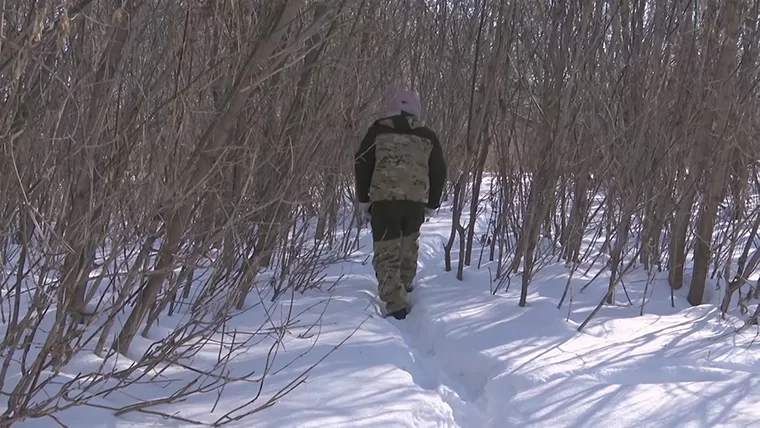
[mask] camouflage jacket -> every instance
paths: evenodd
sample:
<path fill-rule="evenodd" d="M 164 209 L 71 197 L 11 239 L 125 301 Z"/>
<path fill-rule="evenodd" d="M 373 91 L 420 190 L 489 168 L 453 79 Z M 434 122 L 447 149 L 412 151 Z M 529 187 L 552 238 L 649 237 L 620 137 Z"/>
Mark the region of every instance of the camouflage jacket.
<path fill-rule="evenodd" d="M 407 200 L 424 203 L 429 208 L 438 209 L 446 178 L 446 167 L 441 146 L 435 133 L 425 126 L 419 118 L 403 114 L 376 121 L 368 130 L 355 157 L 356 192 L 359 202 L 374 202 L 384 200 Z"/>

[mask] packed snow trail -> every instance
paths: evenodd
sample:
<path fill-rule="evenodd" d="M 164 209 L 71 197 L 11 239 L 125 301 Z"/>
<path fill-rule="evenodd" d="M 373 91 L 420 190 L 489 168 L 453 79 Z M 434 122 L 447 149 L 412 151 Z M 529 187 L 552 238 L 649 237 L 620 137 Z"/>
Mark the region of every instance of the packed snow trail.
<path fill-rule="evenodd" d="M 410 303 L 415 306 L 413 310 L 404 321 L 392 320 L 388 321 L 398 328 L 406 344 L 414 357 L 415 365 L 411 373 L 423 373 L 422 377 L 413 377 L 415 381 L 420 387 L 437 392 L 443 401 L 450 406 L 455 424 L 460 427 L 481 426 L 484 422 L 484 410 L 481 406 L 482 387 L 479 383 L 471 384 L 471 378 L 476 380 L 477 376 L 469 377 L 463 376 L 464 372 L 453 373 L 448 370 L 444 362 L 438 360 L 435 346 L 426 342 L 423 336 L 431 329 L 422 326 L 430 325 L 424 317 L 425 302 L 416 298 L 431 292 L 426 284 L 419 284 L 410 297 Z"/>

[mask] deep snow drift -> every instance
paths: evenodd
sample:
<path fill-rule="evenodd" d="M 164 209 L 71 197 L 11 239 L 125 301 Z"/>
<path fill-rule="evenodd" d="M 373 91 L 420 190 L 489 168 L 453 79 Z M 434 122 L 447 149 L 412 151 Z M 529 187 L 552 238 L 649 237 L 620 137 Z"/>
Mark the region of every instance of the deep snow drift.
<path fill-rule="evenodd" d="M 567 268 L 561 265 L 546 267 L 534 280 L 526 309 L 518 307 L 519 277 L 508 290 L 492 295 L 489 268 L 496 269 L 493 263 L 466 269 L 463 283 L 443 270 L 442 242 L 450 229 L 449 215 L 443 213 L 423 226 L 418 284 L 412 296 L 413 310 L 404 322 L 380 318 L 372 268 L 367 259 L 372 244 L 366 235 L 362 241 L 364 253 L 329 269 L 328 275 L 339 283 L 331 290 L 313 291 L 273 304 L 275 316 L 295 315 L 254 408 L 296 380 L 297 388 L 254 416 L 225 425 L 237 427 L 723 427 L 757 426 L 760 416 L 760 349 L 753 342 L 759 330 L 754 326 L 735 334 L 736 320 L 722 321 L 718 310 L 713 304 L 691 308 L 685 300 L 686 289 L 679 291 L 672 308 L 665 273 L 650 288 L 644 317 L 639 314 L 644 285 L 631 285 L 647 279 L 642 271 L 627 276 L 629 296 L 634 305 L 606 306 L 581 334 L 576 328 L 594 308 L 605 291 L 608 278 L 603 272 L 582 294 L 578 292 L 596 273 L 574 274 L 572 312 L 556 307 L 567 280 Z M 182 403 L 156 407 L 162 412 L 210 424 L 228 411 L 251 401 L 259 392 L 259 383 L 238 382 L 227 385 L 220 400 L 216 393 L 193 397 Z M 73 427 L 162 427 L 191 426 L 184 422 L 138 413 L 128 413 L 117 418 L 107 409 L 77 406 L 58 415 L 62 422 Z M 162 385 L 136 385 L 95 402 L 114 405 L 166 395 Z M 234 357 L 229 364 L 230 376 L 263 369 L 269 347 L 261 346 Z M 243 333 L 261 324 L 262 314 L 251 310 L 235 318 L 231 327 Z M 200 367 L 217 358 L 217 348 L 199 353 L 192 363 Z M 49 419 L 23 422 L 20 427 L 59 426 Z M 99 364 L 91 353 L 78 356 L 78 364 Z M 163 375 L 169 379 L 192 375 L 177 369 Z"/>

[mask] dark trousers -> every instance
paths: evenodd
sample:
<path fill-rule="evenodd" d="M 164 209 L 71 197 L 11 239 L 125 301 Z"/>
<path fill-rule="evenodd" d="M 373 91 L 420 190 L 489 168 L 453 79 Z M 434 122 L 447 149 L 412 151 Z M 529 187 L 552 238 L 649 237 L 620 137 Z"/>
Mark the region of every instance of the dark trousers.
<path fill-rule="evenodd" d="M 421 203 L 408 201 L 380 201 L 373 203 L 371 210 L 371 222 L 374 245 L 374 254 L 373 263 L 378 281 L 380 299 L 386 304 L 387 312 L 394 312 L 407 307 L 406 296 L 412 289 L 412 283 L 417 271 L 417 263 L 419 247 L 418 241 L 421 227 L 425 219 L 425 205 Z"/>

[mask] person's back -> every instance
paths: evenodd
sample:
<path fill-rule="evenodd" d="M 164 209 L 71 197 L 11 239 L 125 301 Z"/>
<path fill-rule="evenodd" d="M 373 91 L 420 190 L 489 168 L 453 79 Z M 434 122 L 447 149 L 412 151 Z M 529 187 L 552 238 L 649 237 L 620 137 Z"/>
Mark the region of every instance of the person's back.
<path fill-rule="evenodd" d="M 416 275 L 419 231 L 424 222 L 426 210 L 433 210 L 439 207 L 446 176 L 446 169 L 441 147 L 435 133 L 425 126 L 419 117 L 421 108 L 417 94 L 411 91 L 403 91 L 395 94 L 387 103 L 384 117 L 376 121 L 368 130 L 355 157 L 355 166 L 357 198 L 368 215 L 371 211 L 371 221 L 375 253 L 373 261 L 378 281 L 380 298 L 385 302 L 387 312 L 397 318 L 402 319 L 407 313 L 406 293 L 412 291 L 412 281 Z"/>
<path fill-rule="evenodd" d="M 370 201 L 408 200 L 428 204 L 430 182 L 428 174 L 430 157 L 436 137 L 416 116 L 398 115 L 377 121 L 370 131 L 376 132 L 375 141 L 375 166 L 369 191 Z"/>

